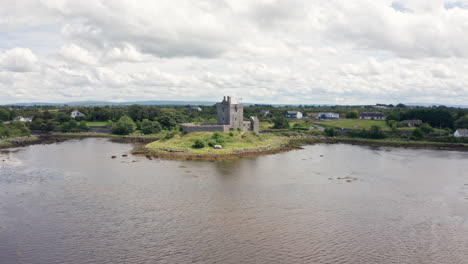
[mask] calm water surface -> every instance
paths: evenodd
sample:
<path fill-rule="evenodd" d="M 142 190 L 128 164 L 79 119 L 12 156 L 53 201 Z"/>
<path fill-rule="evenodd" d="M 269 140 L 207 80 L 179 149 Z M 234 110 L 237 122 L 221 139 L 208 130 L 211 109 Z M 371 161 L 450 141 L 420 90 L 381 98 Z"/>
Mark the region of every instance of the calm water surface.
<path fill-rule="evenodd" d="M 468 263 L 468 152 L 359 147 L 341 144 L 308 146 L 301 150 L 249 159 L 210 162 L 149 160 L 143 157 L 121 156 L 130 152 L 132 145 L 112 143 L 104 139 L 87 139 L 50 145 L 38 145 L 0 153 L 0 263 L 288 263 Z"/>

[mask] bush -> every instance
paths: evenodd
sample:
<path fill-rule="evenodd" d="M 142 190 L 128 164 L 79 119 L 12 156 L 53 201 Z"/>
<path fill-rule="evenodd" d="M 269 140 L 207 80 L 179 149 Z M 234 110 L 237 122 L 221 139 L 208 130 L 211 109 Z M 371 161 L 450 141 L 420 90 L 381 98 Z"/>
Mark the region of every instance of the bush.
<path fill-rule="evenodd" d="M 196 139 L 193 145 L 192 146 L 193 148 L 200 149 L 205 147 L 205 143 L 200 139 Z"/>
<path fill-rule="evenodd" d="M 336 132 L 335 128 L 326 128 L 324 131 L 325 135 L 329 137 L 333 137 L 337 136 L 337 130 Z"/>
<path fill-rule="evenodd" d="M 208 141 L 208 145 L 212 147 L 214 147 L 214 145 L 220 145 L 224 147 L 225 141 L 226 141 L 223 134 L 219 132 L 214 132 L 213 134 Z"/>
<path fill-rule="evenodd" d="M 114 134 L 123 135 L 127 135 L 131 133 L 135 130 L 136 126 L 136 125 L 130 117 L 126 116 L 122 116 L 112 127 L 112 131 Z"/>
<path fill-rule="evenodd" d="M 180 132 L 176 130 L 171 130 L 173 131 L 168 131 L 168 132 L 165 136 L 164 138 L 167 140 L 172 138 Z"/>
<path fill-rule="evenodd" d="M 386 137 L 384 133 L 382 131 L 380 127 L 381 126 L 374 126 L 376 125 L 370 127 L 368 134 L 368 137 L 374 139 L 382 139 Z"/>
<path fill-rule="evenodd" d="M 412 138 L 413 139 L 418 140 L 423 138 L 424 136 L 424 135 L 421 129 L 419 128 L 415 128 L 411 136 Z"/>
<path fill-rule="evenodd" d="M 290 128 L 289 121 L 284 117 L 278 117 L 274 119 L 273 120 L 273 124 L 274 122 L 273 129 L 288 129 Z"/>
<path fill-rule="evenodd" d="M 428 134 L 434 131 L 434 130 L 429 124 L 425 123 L 421 124 L 419 128 L 420 128 L 423 133 Z"/>
<path fill-rule="evenodd" d="M 26 127 L 24 123 L 20 122 L 12 122 L 14 123 L 6 124 L 0 123 L 0 138 L 16 137 L 29 136 L 30 132 L 29 128 Z"/>
<path fill-rule="evenodd" d="M 346 113 L 346 118 L 351 119 L 358 119 L 359 117 L 359 111 L 355 110 L 351 111 Z"/>
<path fill-rule="evenodd" d="M 140 124 L 141 129 L 142 133 L 146 134 L 150 134 L 159 133 L 162 129 L 161 125 L 156 121 L 151 121 L 147 119 L 144 119 Z"/>

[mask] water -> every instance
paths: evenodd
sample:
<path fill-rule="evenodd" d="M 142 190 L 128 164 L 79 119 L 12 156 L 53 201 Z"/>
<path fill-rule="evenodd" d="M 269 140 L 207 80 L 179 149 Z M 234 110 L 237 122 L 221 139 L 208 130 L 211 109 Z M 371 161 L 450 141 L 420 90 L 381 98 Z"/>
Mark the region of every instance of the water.
<path fill-rule="evenodd" d="M 0 153 L 0 263 L 269 263 L 468 263 L 468 152 L 359 147 L 341 144 L 308 146 L 301 150 L 256 158 L 222 161 L 180 161 L 148 160 L 143 157 L 121 156 L 130 152 L 132 145 L 112 143 L 104 139 L 87 139 L 48 145 L 28 146 L 17 151 Z"/>

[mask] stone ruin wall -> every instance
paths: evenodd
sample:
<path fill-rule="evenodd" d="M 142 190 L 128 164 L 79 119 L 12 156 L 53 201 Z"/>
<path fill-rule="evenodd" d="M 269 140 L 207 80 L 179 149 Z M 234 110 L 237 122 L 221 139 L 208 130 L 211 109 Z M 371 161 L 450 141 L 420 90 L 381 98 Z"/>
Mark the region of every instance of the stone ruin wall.
<path fill-rule="evenodd" d="M 187 124 L 180 125 L 180 126 L 184 132 L 188 133 L 199 132 L 224 132 L 229 130 L 229 126 L 223 125 L 201 124 L 203 125 Z"/>

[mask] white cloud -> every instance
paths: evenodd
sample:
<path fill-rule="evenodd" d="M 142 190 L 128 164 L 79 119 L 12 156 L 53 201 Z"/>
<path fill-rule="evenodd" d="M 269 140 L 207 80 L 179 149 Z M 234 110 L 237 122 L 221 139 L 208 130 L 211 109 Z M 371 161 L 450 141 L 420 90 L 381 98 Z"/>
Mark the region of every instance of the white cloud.
<path fill-rule="evenodd" d="M 310 0 L 259 0 L 191 1 L 187 0 L 135 1 L 54 1 L 0 0 L 0 27 L 8 41 L 0 45 L 0 99 L 11 101 L 37 100 L 64 101 L 95 99 L 104 100 L 147 100 L 151 99 L 180 100 L 217 100 L 222 94 L 234 94 L 249 102 L 296 103 L 328 103 L 357 104 L 383 102 L 427 102 L 431 100 L 457 104 L 468 100 L 468 25 L 467 1 L 421 0 L 396 1 L 392 0 L 334 0 L 328 1 Z M 19 39 L 18 34 L 31 36 Z M 20 93 L 11 92 L 13 86 Z"/>
<path fill-rule="evenodd" d="M 24 48 L 14 48 L 0 53 L 0 70 L 15 72 L 29 72 L 33 70 L 37 61 L 37 58 L 30 49 Z"/>
<path fill-rule="evenodd" d="M 74 63 L 93 65 L 97 65 L 97 60 L 95 56 L 92 55 L 89 51 L 84 48 L 81 47 L 74 44 L 69 44 L 71 45 L 64 46 L 60 48 L 59 55 L 61 56 L 67 61 Z"/>

